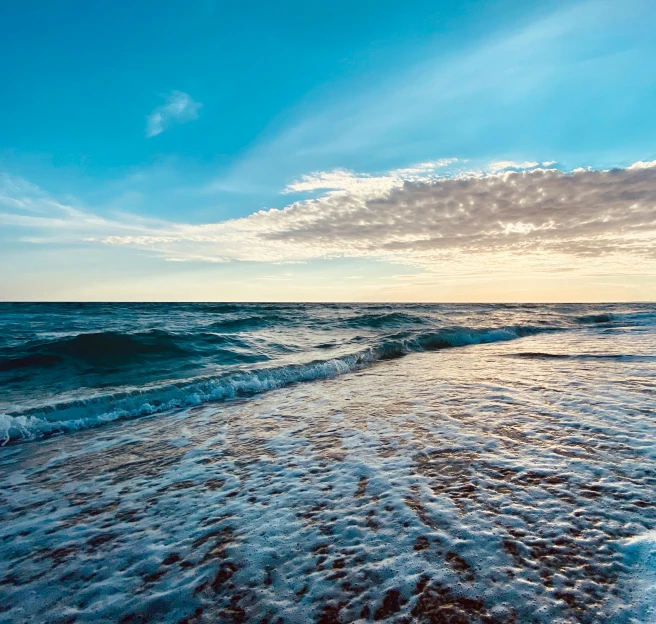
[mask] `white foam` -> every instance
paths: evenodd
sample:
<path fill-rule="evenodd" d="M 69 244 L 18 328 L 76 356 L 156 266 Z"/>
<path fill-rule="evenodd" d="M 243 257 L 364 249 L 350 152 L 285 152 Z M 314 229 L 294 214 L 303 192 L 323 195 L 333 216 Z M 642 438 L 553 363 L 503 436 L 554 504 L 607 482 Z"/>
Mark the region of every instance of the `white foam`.
<path fill-rule="evenodd" d="M 656 624 L 656 529 L 626 540 L 625 548 L 629 565 L 636 570 L 631 589 L 633 596 L 632 622 L 643 624 Z"/>
<path fill-rule="evenodd" d="M 317 622 L 328 609 L 333 621 L 430 621 L 430 609 L 462 607 L 471 621 L 480 621 L 570 624 L 580 620 L 637 624 L 645 614 L 653 583 L 654 457 L 646 451 L 655 440 L 649 391 L 656 376 L 653 362 L 596 360 L 584 365 L 572 360 L 518 360 L 508 356 L 521 346 L 499 343 L 464 350 L 418 355 L 386 362 L 314 384 L 296 385 L 218 408 L 208 405 L 124 423 L 119 427 L 7 448 L 0 455 L 0 545 L 8 621 L 58 621 L 74 615 L 78 622 L 137 620 L 142 617 L 165 624 L 180 622 L 238 621 L 240 608 L 249 622 Z M 530 338 L 520 347 L 532 352 L 545 351 L 551 337 Z"/>

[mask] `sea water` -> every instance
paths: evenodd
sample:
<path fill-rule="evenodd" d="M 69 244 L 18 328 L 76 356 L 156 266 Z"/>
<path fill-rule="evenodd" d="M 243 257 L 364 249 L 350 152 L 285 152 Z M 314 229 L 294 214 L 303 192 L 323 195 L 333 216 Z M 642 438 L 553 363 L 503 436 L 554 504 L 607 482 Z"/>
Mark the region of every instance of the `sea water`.
<path fill-rule="evenodd" d="M 653 622 L 656 579 L 656 435 L 654 426 L 656 385 L 656 305 L 565 306 L 162 304 L 5 304 L 0 311 L 0 622 L 516 622 Z"/>

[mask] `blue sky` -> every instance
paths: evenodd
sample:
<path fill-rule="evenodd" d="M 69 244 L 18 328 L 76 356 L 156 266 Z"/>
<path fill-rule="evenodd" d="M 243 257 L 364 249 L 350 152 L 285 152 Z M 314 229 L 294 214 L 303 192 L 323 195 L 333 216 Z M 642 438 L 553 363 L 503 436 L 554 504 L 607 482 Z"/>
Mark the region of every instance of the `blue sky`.
<path fill-rule="evenodd" d="M 405 205 L 429 185 L 447 206 L 443 190 L 458 194 L 452 178 L 484 178 L 490 185 L 510 171 L 535 178 L 535 169 L 563 172 L 562 184 L 570 185 L 575 168 L 607 169 L 656 160 L 656 37 L 656 5 L 651 0 L 406 2 L 143 2 L 14 2 L 0 7 L 0 175 L 0 260 L 6 268 L 0 284 L 3 299 L 416 299 L 574 299 L 585 282 L 589 299 L 655 298 L 656 284 L 648 246 L 654 206 L 649 167 L 625 180 L 628 191 L 641 193 L 640 215 L 621 227 L 644 242 L 614 239 L 618 231 L 592 229 L 587 217 L 555 247 L 546 239 L 496 242 L 494 251 L 478 237 L 479 263 L 471 263 L 472 248 L 439 245 L 426 254 L 428 231 L 395 230 L 382 247 L 372 243 L 374 206 Z M 355 205 L 365 206 L 357 218 L 363 233 L 357 241 L 329 237 L 337 229 L 304 228 L 319 212 L 348 225 Z M 503 222 L 504 236 L 525 236 L 560 227 L 517 218 Z M 299 219 L 284 223 L 275 215 L 255 219 L 257 232 L 239 220 L 265 209 L 293 206 Z M 584 238 L 595 243 L 607 262 L 592 265 L 580 242 Z M 509 272 L 513 257 L 533 257 L 530 271 Z M 430 208 L 419 204 L 413 221 L 421 223 Z M 417 244 L 390 256 L 411 234 Z M 431 236 L 440 238 L 450 226 L 442 220 Z M 633 205 L 612 204 L 613 214 L 625 214 Z M 535 266 L 553 267 L 538 278 Z M 575 197 L 571 209 L 586 213 Z M 461 227 L 484 227 L 470 220 Z"/>

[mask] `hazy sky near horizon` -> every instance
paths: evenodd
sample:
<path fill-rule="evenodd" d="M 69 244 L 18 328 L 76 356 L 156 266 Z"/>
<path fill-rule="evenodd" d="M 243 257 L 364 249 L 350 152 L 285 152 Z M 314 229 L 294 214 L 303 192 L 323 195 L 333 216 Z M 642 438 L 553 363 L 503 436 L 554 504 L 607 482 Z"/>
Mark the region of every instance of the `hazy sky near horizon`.
<path fill-rule="evenodd" d="M 651 0 L 470 0 L 221 2 L 217 0 L 63 1 L 2 2 L 0 17 L 0 300 L 158 300 L 577 301 L 656 300 L 656 37 L 656 4 Z"/>

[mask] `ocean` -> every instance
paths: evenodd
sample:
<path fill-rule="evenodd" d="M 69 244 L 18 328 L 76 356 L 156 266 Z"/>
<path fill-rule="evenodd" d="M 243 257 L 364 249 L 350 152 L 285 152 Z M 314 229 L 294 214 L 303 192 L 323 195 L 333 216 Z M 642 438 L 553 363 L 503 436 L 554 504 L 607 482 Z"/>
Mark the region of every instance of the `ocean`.
<path fill-rule="evenodd" d="M 363 622 L 476 623 L 656 623 L 656 305 L 198 304 L 6 304 L 0 311 L 0 622 L 329 623 Z"/>

